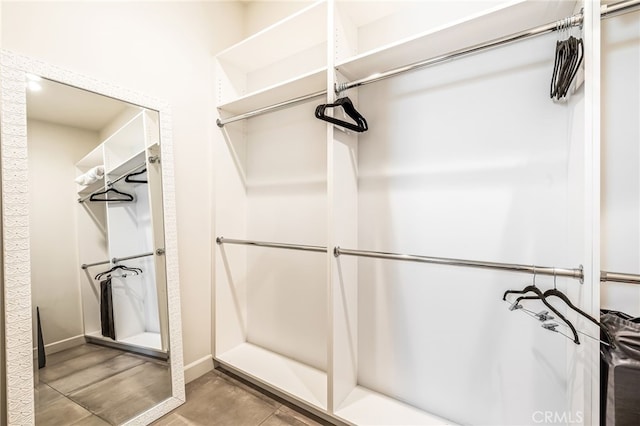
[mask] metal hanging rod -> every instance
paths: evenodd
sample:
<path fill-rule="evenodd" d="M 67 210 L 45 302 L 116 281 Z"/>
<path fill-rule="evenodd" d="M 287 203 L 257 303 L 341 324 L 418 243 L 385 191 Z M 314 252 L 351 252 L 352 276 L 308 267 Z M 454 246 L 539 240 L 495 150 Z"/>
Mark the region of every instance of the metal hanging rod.
<path fill-rule="evenodd" d="M 407 72 L 446 62 L 476 53 L 537 36 L 546 34 L 561 29 L 581 25 L 583 21 L 583 13 L 575 15 L 537 27 L 452 52 L 436 57 L 380 73 L 352 82 L 336 83 L 334 90 L 338 94 L 351 88 L 375 82 Z M 217 119 L 216 124 L 222 128 L 226 124 L 281 109 L 290 105 L 326 95 L 327 91 L 324 90 L 299 97 L 230 117 Z M 601 6 L 601 17 L 605 18 L 629 11 L 640 6 L 640 0 L 631 0 Z"/>
<path fill-rule="evenodd" d="M 601 271 L 601 275 L 600 282 L 611 282 L 622 283 L 635 284 L 640 285 L 640 275 L 622 273 L 605 271 Z"/>
<path fill-rule="evenodd" d="M 82 263 L 81 268 L 85 270 L 91 267 L 100 265 L 107 264 L 111 263 L 111 260 L 105 260 L 107 261 L 96 262 L 87 264 L 83 264 Z"/>
<path fill-rule="evenodd" d="M 159 249 L 155 252 L 150 252 L 137 255 L 130 256 L 118 258 L 115 257 L 109 260 L 98 262 L 87 264 L 82 264 L 81 267 L 83 269 L 87 269 L 90 267 L 95 266 L 112 263 L 116 264 L 122 261 L 151 256 L 155 254 L 159 255 L 164 254 L 164 249 Z"/>
<path fill-rule="evenodd" d="M 631 12 L 632 11 L 640 6 L 640 0 L 632 0 L 628 1 L 623 1 L 612 4 L 606 5 L 601 5 L 601 18 L 607 18 L 623 13 Z"/>
<path fill-rule="evenodd" d="M 125 178 L 130 174 L 145 166 L 146 166 L 146 161 L 141 164 L 131 169 L 117 178 L 112 181 L 107 181 L 105 186 L 109 187 L 121 180 Z M 78 199 L 78 203 L 83 203 L 93 195 L 104 190 L 104 188 L 100 188 L 85 196 Z"/>
<path fill-rule="evenodd" d="M 355 81 L 342 83 L 336 83 L 334 92 L 339 93 L 355 87 L 357 87 L 376 82 L 405 73 L 454 60 L 480 52 L 534 37 L 546 34 L 561 29 L 582 25 L 584 17 L 581 12 L 576 15 L 513 34 L 495 39 L 469 47 L 428 59 L 380 73 L 375 74 Z M 604 18 L 636 8 L 640 5 L 640 0 L 621 1 L 611 5 L 605 5 L 601 7 L 601 17 Z"/>
<path fill-rule="evenodd" d="M 220 245 L 223 244 L 230 244 L 245 245 L 283 249 L 318 252 L 327 252 L 327 248 L 322 246 L 305 245 L 282 243 L 269 242 L 248 240 L 230 239 L 221 237 L 216 238 L 216 243 Z"/>
<path fill-rule="evenodd" d="M 478 261 L 448 258 L 381 252 L 347 249 L 337 247 L 333 250 L 335 256 L 345 255 L 385 259 L 417 262 L 452 266 L 490 269 L 515 272 L 562 277 L 566 277 L 578 279 L 582 282 L 584 278 L 582 267 L 575 269 L 559 268 L 542 266 L 504 263 Z"/>
<path fill-rule="evenodd" d="M 122 261 L 128 260 L 145 257 L 154 255 L 154 252 L 150 252 L 146 253 L 118 258 L 113 258 L 112 261 L 114 263 L 118 263 Z M 163 252 L 160 248 L 157 252 L 158 254 L 162 254 Z"/>
<path fill-rule="evenodd" d="M 278 110 L 288 106 L 318 97 L 326 95 L 327 90 L 323 90 L 321 91 L 302 96 L 269 106 L 258 109 L 242 114 L 226 118 L 218 118 L 215 123 L 222 128 L 226 124 L 270 112 Z"/>

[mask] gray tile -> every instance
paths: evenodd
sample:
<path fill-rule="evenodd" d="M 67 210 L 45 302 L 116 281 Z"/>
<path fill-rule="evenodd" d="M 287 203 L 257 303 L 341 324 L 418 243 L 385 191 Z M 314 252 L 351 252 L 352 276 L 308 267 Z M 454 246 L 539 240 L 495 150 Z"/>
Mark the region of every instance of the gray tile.
<path fill-rule="evenodd" d="M 39 370 L 39 378 L 40 382 L 49 383 L 70 375 L 78 371 L 104 362 L 121 354 L 123 352 L 113 349 L 100 347 L 82 355 L 60 361 Z"/>
<path fill-rule="evenodd" d="M 152 423 L 152 426 L 195 426 L 196 424 L 186 419 L 178 413 L 172 412 L 169 414 L 164 416 L 156 421 Z"/>
<path fill-rule="evenodd" d="M 85 407 L 90 407 L 91 411 L 110 423 L 115 424 L 120 424 L 127 420 L 156 405 L 170 396 L 171 392 L 171 382 L 168 368 L 154 363 L 144 363 L 86 387 L 69 395 L 71 399 Z"/>
<path fill-rule="evenodd" d="M 272 398 L 266 394 L 260 389 L 253 385 L 237 379 L 222 370 L 213 370 L 210 374 L 216 375 L 232 385 L 241 388 L 266 402 L 274 408 L 274 410 L 279 408 L 282 404 Z"/>
<path fill-rule="evenodd" d="M 60 393 L 50 387 L 46 384 L 41 383 L 37 385 L 34 394 L 34 396 L 36 407 L 43 407 L 55 400 L 64 397 Z"/>
<path fill-rule="evenodd" d="M 319 423 L 316 421 L 284 405 L 271 416 L 267 420 L 260 425 L 262 426 L 319 426 L 329 424 L 328 422 Z"/>
<path fill-rule="evenodd" d="M 86 344 L 82 344 L 62 351 L 51 354 L 46 354 L 46 362 L 47 366 L 52 366 L 56 364 L 88 353 L 97 350 L 101 349 L 101 347 L 96 345 Z"/>
<path fill-rule="evenodd" d="M 91 413 L 82 407 L 70 400 L 64 397 L 55 400 L 44 406 L 40 405 L 36 411 L 36 424 L 39 426 L 55 426 L 72 424 L 90 416 L 91 416 Z"/>
<path fill-rule="evenodd" d="M 108 378 L 120 372 L 134 367 L 143 363 L 144 361 L 138 358 L 126 354 L 122 354 L 107 360 L 105 362 L 82 369 L 70 374 L 65 377 L 50 382 L 47 384 L 62 394 L 67 395 L 75 391 L 104 379 Z"/>
<path fill-rule="evenodd" d="M 172 412 L 180 416 L 180 420 L 192 422 L 188 424 L 207 426 L 212 425 L 228 426 L 245 425 L 259 425 L 277 410 L 278 405 L 275 401 L 267 402 L 253 393 L 212 372 L 210 372 L 191 383 L 187 387 L 187 399 L 185 403 Z"/>
<path fill-rule="evenodd" d="M 110 426 L 110 424 L 103 420 L 99 417 L 95 415 L 90 416 L 82 419 L 76 422 L 69 426 Z"/>

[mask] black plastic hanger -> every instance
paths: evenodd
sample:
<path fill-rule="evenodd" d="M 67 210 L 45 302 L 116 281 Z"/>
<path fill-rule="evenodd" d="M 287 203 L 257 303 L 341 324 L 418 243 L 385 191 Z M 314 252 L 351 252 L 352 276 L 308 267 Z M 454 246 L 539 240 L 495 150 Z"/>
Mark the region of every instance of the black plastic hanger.
<path fill-rule="evenodd" d="M 363 132 L 369 129 L 364 117 L 357 111 L 348 97 L 344 97 L 336 100 L 336 102 L 332 104 L 324 104 L 318 105 L 315 111 L 315 115 L 318 119 L 332 123 L 356 132 Z M 354 120 L 355 124 L 351 123 L 325 115 L 325 109 L 334 107 L 342 107 L 346 114 Z"/>
<path fill-rule="evenodd" d="M 148 183 L 147 179 L 143 180 L 132 179 L 133 176 L 138 176 L 147 172 L 147 170 L 145 167 L 142 171 L 128 174 L 125 178 L 125 182 L 132 183 Z"/>
<path fill-rule="evenodd" d="M 509 294 L 526 294 L 531 292 L 535 293 L 538 297 L 531 296 L 531 298 L 539 299 L 553 312 L 570 328 L 574 337 L 574 343 L 581 344 L 576 330 L 572 323 L 565 318 L 559 311 L 548 302 L 546 300 L 544 295 L 540 289 L 534 285 L 529 285 L 521 290 L 508 290 L 504 293 L 503 298 L 506 302 L 506 296 Z M 519 297 L 514 305 L 516 307 L 520 299 Z"/>
<path fill-rule="evenodd" d="M 584 317 L 598 326 L 606 338 L 608 344 L 613 348 L 615 348 L 615 344 L 613 339 L 606 328 L 601 323 L 591 316 L 574 305 L 568 297 L 563 293 L 555 288 L 544 291 L 546 292 L 542 293 L 543 298 L 554 296 L 558 298 L 564 302 L 568 307 Z M 538 295 L 534 296 L 521 296 L 516 299 L 516 304 L 525 299 L 542 299 Z"/>
<path fill-rule="evenodd" d="M 133 201 L 134 197 L 130 194 L 119 191 L 112 187 L 104 191 L 99 192 L 92 194 L 89 200 L 92 201 L 102 202 L 123 201 Z M 97 198 L 101 195 L 106 195 L 111 192 L 115 193 L 122 198 Z"/>
<path fill-rule="evenodd" d="M 572 82 L 577 74 L 584 56 L 584 47 L 583 40 L 570 35 L 568 39 L 561 41 L 557 41 L 555 58 L 550 90 L 550 97 L 557 100 L 566 97 Z"/>
<path fill-rule="evenodd" d="M 119 269 L 122 270 L 132 272 L 138 275 L 138 274 L 143 272 L 144 271 L 140 268 L 128 267 L 124 265 L 117 265 L 108 270 L 99 273 L 93 278 L 97 280 L 99 279 L 105 275 L 109 274 Z"/>

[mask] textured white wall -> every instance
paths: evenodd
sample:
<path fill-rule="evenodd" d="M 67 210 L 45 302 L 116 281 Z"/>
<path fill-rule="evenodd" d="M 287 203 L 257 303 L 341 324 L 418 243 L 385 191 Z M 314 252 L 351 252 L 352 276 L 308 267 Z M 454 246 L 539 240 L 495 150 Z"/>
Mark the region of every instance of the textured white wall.
<path fill-rule="evenodd" d="M 213 79 L 212 55 L 239 40 L 242 34 L 243 7 L 237 2 L 18 2 L 4 1 L 2 16 L 2 44 L 3 48 L 168 101 L 172 107 L 181 292 L 184 356 L 186 366 L 211 355 L 211 143 L 223 143 L 214 123 L 216 117 L 213 94 Z"/>
<path fill-rule="evenodd" d="M 77 227 L 76 223 L 77 201 L 76 185 L 74 181 L 76 174 L 75 163 L 99 144 L 98 133 L 35 120 L 28 120 L 30 216 L 32 300 L 35 306 L 39 306 L 45 346 L 84 334 L 82 318 L 81 293 L 78 276 L 79 272 L 77 252 Z"/>

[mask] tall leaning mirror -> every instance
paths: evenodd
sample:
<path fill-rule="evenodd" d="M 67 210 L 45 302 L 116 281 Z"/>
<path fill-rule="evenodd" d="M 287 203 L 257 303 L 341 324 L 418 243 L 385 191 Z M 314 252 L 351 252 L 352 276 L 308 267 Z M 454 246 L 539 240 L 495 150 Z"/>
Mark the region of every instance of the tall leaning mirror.
<path fill-rule="evenodd" d="M 7 419 L 9 424 L 57 425 L 62 424 L 147 424 L 181 404 L 185 400 L 181 339 L 170 118 L 167 104 L 93 79 L 8 52 L 0 52 L 2 193 L 7 379 Z"/>

